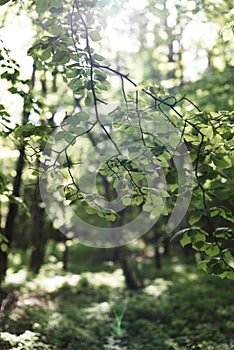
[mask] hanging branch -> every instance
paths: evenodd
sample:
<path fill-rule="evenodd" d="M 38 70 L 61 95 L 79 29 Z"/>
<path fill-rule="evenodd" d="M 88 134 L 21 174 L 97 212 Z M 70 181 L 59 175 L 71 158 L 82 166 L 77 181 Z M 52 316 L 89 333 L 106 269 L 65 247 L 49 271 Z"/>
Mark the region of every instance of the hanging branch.
<path fill-rule="evenodd" d="M 142 110 L 140 110 L 140 97 L 147 97 L 147 101 L 150 101 L 147 108 L 157 111 L 176 128 L 177 126 L 172 117 L 176 117 L 181 128 L 178 143 L 175 152 L 177 151 L 182 143 L 189 145 L 190 149 L 196 152 L 194 162 L 194 175 L 197 182 L 197 188 L 201 191 L 203 206 L 206 216 L 209 229 L 208 235 L 219 248 L 220 256 L 226 266 L 229 266 L 223 255 L 221 247 L 215 236 L 215 230 L 210 215 L 210 210 L 207 198 L 207 190 L 204 185 L 200 172 L 201 157 L 206 143 L 206 136 L 198 123 L 185 115 L 181 110 L 181 105 L 184 103 L 189 104 L 198 114 L 202 111 L 185 95 L 178 99 L 174 96 L 162 96 L 149 87 L 143 87 L 132 79 L 129 74 L 123 73 L 107 64 L 101 64 L 96 58 L 91 45 L 92 33 L 83 11 L 83 6 L 79 0 L 73 0 L 68 19 L 69 23 L 65 24 L 70 26 L 68 30 L 71 41 L 71 46 L 68 50 L 69 54 L 76 55 L 79 63 L 71 65 L 76 68 L 81 68 L 85 75 L 80 74 L 81 82 L 79 88 L 85 89 L 84 81 L 87 82 L 87 88 L 89 91 L 87 97 L 93 100 L 94 118 L 93 123 L 87 122 L 88 128 L 77 135 L 71 132 L 72 137 L 62 151 L 53 150 L 56 154 L 56 159 L 53 165 L 49 165 L 46 170 L 48 171 L 56 169 L 56 163 L 64 151 L 68 165 L 69 163 L 67 149 L 82 136 L 87 135 L 89 138 L 96 129 L 100 128 L 105 136 L 112 144 L 116 151 L 114 156 L 106 162 L 107 169 L 111 175 L 119 179 L 120 171 L 125 171 L 135 191 L 143 195 L 141 188 L 134 179 L 133 169 L 128 162 L 123 161 L 123 153 L 120 147 L 113 137 L 109 129 L 102 120 L 100 110 L 100 104 L 108 104 L 100 98 L 97 81 L 97 72 L 104 75 L 111 74 L 120 79 L 120 93 L 125 105 L 126 109 L 132 111 L 137 118 L 137 124 L 135 130 L 137 130 L 137 139 L 144 147 L 151 150 L 147 143 L 147 137 L 151 134 L 144 130 Z M 192 129 L 197 139 L 196 143 L 186 141 L 186 133 L 187 129 Z M 126 89 L 127 84 L 135 90 L 135 97 L 128 100 Z M 68 168 L 68 172 L 77 191 L 79 190 L 76 184 L 72 172 L 71 164 Z M 131 119 L 131 114 L 129 113 L 124 121 L 130 126 L 134 126 Z M 81 38 L 84 39 L 85 49 L 81 50 L 79 46 L 80 41 L 80 33 L 82 33 Z M 66 126 L 66 117 L 60 129 L 67 133 Z M 133 101 L 135 110 L 130 108 L 130 101 Z M 137 159 L 134 155 L 133 161 Z M 112 163 L 114 158 L 114 166 Z M 54 52 L 50 54 L 53 56 Z"/>
<path fill-rule="evenodd" d="M 76 10 L 85 34 L 86 49 L 88 54 L 90 74 L 90 83 L 94 104 L 96 123 L 100 125 L 103 130 L 116 149 L 120 156 L 121 152 L 113 139 L 100 120 L 98 109 L 98 102 L 104 102 L 97 98 L 94 80 L 94 68 L 104 70 L 112 73 L 115 75 L 120 77 L 122 93 L 126 106 L 128 105 L 124 84 L 125 80 L 135 88 L 139 85 L 133 81 L 129 76 L 129 74 L 125 74 L 113 68 L 109 65 L 103 65 L 98 63 L 94 60 L 92 55 L 89 37 L 89 28 L 80 9 L 78 0 L 74 0 L 71 19 L 71 34 L 75 52 L 79 57 L 79 53 L 76 44 L 76 34 L 74 28 L 73 18 Z M 202 190 L 205 199 L 205 191 L 199 179 L 198 170 L 199 162 L 204 140 L 204 135 L 194 123 L 187 119 L 184 120 L 184 116 L 175 108 L 183 101 L 191 102 L 185 96 L 178 100 L 173 95 L 165 98 L 160 98 L 149 91 L 145 88 L 141 88 L 140 91 L 151 98 L 155 102 L 155 106 L 161 111 L 170 122 L 172 122 L 169 116 L 163 111 L 163 106 L 169 107 L 178 117 L 184 121 L 184 125 L 191 125 L 201 138 L 197 153 L 195 169 L 195 176 L 199 186 Z M 139 122 L 139 126 L 141 134 L 141 140 L 145 146 L 144 134 L 141 125 L 141 119 L 138 106 L 139 92 L 137 90 L 135 102 L 137 114 Z M 124 164 L 119 160 L 120 164 L 128 173 L 133 184 L 136 185 L 131 174 Z M 200 112 L 200 110 L 194 103 L 192 105 Z M 204 206 L 207 210 L 206 202 L 204 202 Z M 168 102 L 173 99 L 173 103 Z"/>

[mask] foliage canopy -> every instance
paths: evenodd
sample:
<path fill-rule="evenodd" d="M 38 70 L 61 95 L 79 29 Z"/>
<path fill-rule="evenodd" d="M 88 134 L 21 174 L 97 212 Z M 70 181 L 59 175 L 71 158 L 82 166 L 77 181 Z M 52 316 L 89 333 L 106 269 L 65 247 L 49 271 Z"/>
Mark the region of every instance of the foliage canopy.
<path fill-rule="evenodd" d="M 234 237 L 233 222 L 233 118 L 230 97 L 219 110 L 206 110 L 206 104 L 210 104 L 209 99 L 194 103 L 186 94 L 182 94 L 186 86 L 182 78 L 180 84 L 166 90 L 162 85 L 148 79 L 137 83 L 131 77 L 134 73 L 129 74 L 109 64 L 108 57 L 101 51 L 102 29 L 100 24 L 101 10 L 114 4 L 107 1 L 88 1 L 37 0 L 20 4 L 10 3 L 21 11 L 26 11 L 32 22 L 37 34 L 27 54 L 33 58 L 33 71 L 31 80 L 21 78 L 19 65 L 10 56 L 10 51 L 1 44 L 1 78 L 8 82 L 8 91 L 21 97 L 23 101 L 23 113 L 22 122 L 12 126 L 11 117 L 4 104 L 0 104 L 1 128 L 1 137 L 12 140 L 18 150 L 22 146 L 33 175 L 46 191 L 47 195 L 42 198 L 47 201 L 48 197 L 64 207 L 71 208 L 76 217 L 88 222 L 88 228 L 82 237 L 86 244 L 103 245 L 104 240 L 110 246 L 106 233 L 134 220 L 139 214 L 144 213 L 140 229 L 152 221 L 151 229 L 155 222 L 166 235 L 174 230 L 173 238 L 180 236 L 182 247 L 191 244 L 192 248 L 200 252 L 203 258 L 200 267 L 209 273 L 233 279 L 234 275 L 233 259 L 234 253 L 231 243 Z M 52 205 L 47 210 L 58 228 L 65 227 L 66 234 L 72 231 L 72 238 L 76 233 L 77 222 L 73 220 L 74 215 L 67 209 L 72 226 L 62 216 L 62 210 L 55 211 Z M 8 196 L 10 201 L 23 204 L 18 194 L 11 193 L 7 177 L 0 168 L 1 185 L 0 193 Z M 219 89 L 213 89 L 212 72 L 204 76 L 203 80 L 194 84 L 195 90 L 208 91 L 212 88 L 214 99 L 219 93 Z M 143 234 L 134 227 L 132 232 L 123 230 L 114 242 L 114 246 L 123 244 Z M 56 107 L 53 103 L 52 95 L 60 96 L 66 110 L 60 123 L 55 122 Z M 104 203 L 113 201 L 119 193 L 123 194 L 117 204 L 122 208 L 121 212 L 114 207 Z M 230 57 L 226 57 L 227 65 L 221 77 L 227 82 L 226 75 L 233 71 L 229 65 Z M 92 149 L 103 162 L 92 168 Z M 184 216 L 188 200 L 190 204 L 187 216 L 180 230 L 175 231 Z M 6 241 L 2 234 L 1 249 L 5 250 Z M 93 234 L 92 226 L 105 228 Z M 34 123 L 30 118 L 31 113 L 36 114 L 37 119 Z M 211 2 L 204 2 L 204 9 L 209 8 Z M 175 71 L 166 74 L 174 79 Z M 97 178 L 94 185 L 92 178 L 94 173 Z M 167 220 L 159 221 L 160 214 Z M 181 10 L 176 2 L 177 14 Z M 4 5 L 9 1 L 1 1 L 0 5 Z M 199 11 L 198 4 L 193 12 Z M 38 80 L 42 86 L 38 90 Z M 179 41 L 173 37 L 171 42 Z M 113 98 L 118 101 L 113 104 Z M 227 0 L 226 5 L 231 8 Z"/>

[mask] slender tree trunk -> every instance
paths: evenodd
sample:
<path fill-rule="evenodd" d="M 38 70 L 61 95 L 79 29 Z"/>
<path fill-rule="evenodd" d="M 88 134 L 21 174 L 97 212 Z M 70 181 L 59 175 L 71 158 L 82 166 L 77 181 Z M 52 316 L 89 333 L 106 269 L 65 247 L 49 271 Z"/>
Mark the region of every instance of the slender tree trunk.
<path fill-rule="evenodd" d="M 153 230 L 153 239 L 154 255 L 154 259 L 155 265 L 157 269 L 161 269 L 162 266 L 161 261 L 161 255 L 159 251 L 159 244 L 161 240 L 162 234 L 159 228 L 154 227 Z"/>
<path fill-rule="evenodd" d="M 126 284 L 129 289 L 135 290 L 139 288 L 140 287 L 135 279 L 133 275 L 132 270 L 129 265 L 129 262 L 128 262 L 126 249 L 124 247 L 120 247 L 120 261 L 123 272 L 125 279 Z"/>
<path fill-rule="evenodd" d="M 161 269 L 161 258 L 160 256 L 158 244 L 155 244 L 154 249 L 155 254 L 154 256 L 155 260 L 155 264 L 158 269 Z"/>
<path fill-rule="evenodd" d="M 30 261 L 30 267 L 34 273 L 38 273 L 43 262 L 45 254 L 46 243 L 47 241 L 44 225 L 44 209 L 42 205 L 42 202 L 40 194 L 39 189 L 35 195 L 36 197 L 35 203 L 33 209 L 32 233 L 32 251 Z"/>
<path fill-rule="evenodd" d="M 8 241 L 8 245 L 10 249 L 12 244 L 14 227 L 15 223 L 15 219 L 17 215 L 18 209 L 18 205 L 14 201 L 14 197 L 19 197 L 20 193 L 20 189 L 22 180 L 22 176 L 25 160 L 24 162 L 25 152 L 25 146 L 22 142 L 19 149 L 19 155 L 16 166 L 16 175 L 13 182 L 13 192 L 12 190 L 13 201 L 10 201 L 5 225 L 4 234 Z M 8 253 L 0 251 L 0 285 L 5 277 L 6 272 L 7 268 Z M 26 102 L 25 100 L 24 105 L 22 119 L 22 126 L 26 125 L 28 121 L 30 113 L 26 107 Z M 34 62 L 31 79 L 32 87 L 33 89 L 35 82 L 35 78 L 36 66 Z"/>
<path fill-rule="evenodd" d="M 2 231 L 2 204 L 0 200 L 0 234 Z"/>
<path fill-rule="evenodd" d="M 5 226 L 4 233 L 5 236 L 8 241 L 8 245 L 10 249 L 12 243 L 15 220 L 17 213 L 18 209 L 18 205 L 14 201 L 10 201 L 9 206 L 8 213 Z M 22 175 L 24 164 L 25 149 L 24 145 L 21 145 L 20 149 L 20 153 L 19 157 L 17 161 L 16 171 L 16 175 L 14 179 L 13 186 L 13 190 L 12 194 L 14 200 L 14 197 L 19 197 L 20 193 L 20 188 L 22 180 Z M 4 252 L 0 251 L 0 283 L 3 281 L 6 273 L 7 267 L 7 256 L 8 258 L 7 252 Z M 26 118 L 26 113 L 25 116 Z"/>
<path fill-rule="evenodd" d="M 49 229 L 45 227 L 45 213 L 44 204 L 42 200 L 39 188 L 36 189 L 35 196 L 35 203 L 33 209 L 32 225 L 31 232 L 31 236 L 32 250 L 30 260 L 30 268 L 36 275 L 39 271 L 44 261 L 45 254 L 48 237 L 47 231 Z M 42 94 L 46 94 L 47 90 L 46 80 L 42 80 L 44 81 L 44 88 L 41 80 L 42 88 Z M 45 186 L 47 180 L 45 179 L 40 180 L 38 176 L 38 184 L 44 182 L 44 188 Z M 55 126 L 53 120 L 51 120 L 47 123 L 52 127 Z M 45 145 L 43 142 L 40 146 L 41 151 L 44 149 Z M 38 160 L 37 165 L 38 169 L 40 167 L 40 163 Z"/>
<path fill-rule="evenodd" d="M 113 247 L 113 261 L 115 262 L 120 260 L 120 248 L 119 247 L 115 247 L 114 249 Z"/>
<path fill-rule="evenodd" d="M 163 255 L 165 256 L 169 256 L 169 242 L 170 244 L 169 239 L 170 238 L 166 237 L 163 242 L 164 247 L 164 251 Z"/>
<path fill-rule="evenodd" d="M 171 40 L 168 44 L 168 62 L 171 63 L 175 63 L 173 47 L 173 40 Z M 170 70 L 167 74 L 167 78 L 170 79 L 174 79 L 175 77 L 175 69 Z M 170 36 L 170 33 L 169 34 Z"/>
<path fill-rule="evenodd" d="M 64 235 L 64 249 L 65 247 L 63 254 L 63 270 L 66 271 L 67 271 L 68 263 L 68 246 L 66 237 Z"/>

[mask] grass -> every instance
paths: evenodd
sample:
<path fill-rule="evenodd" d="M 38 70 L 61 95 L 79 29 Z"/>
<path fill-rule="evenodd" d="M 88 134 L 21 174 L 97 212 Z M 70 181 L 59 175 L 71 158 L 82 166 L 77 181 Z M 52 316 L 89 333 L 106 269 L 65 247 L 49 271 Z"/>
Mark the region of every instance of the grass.
<path fill-rule="evenodd" d="M 0 349 L 29 350 L 66 350 L 184 350 L 189 349 L 200 350 L 234 350 L 234 304 L 233 281 L 219 279 L 215 277 L 207 276 L 203 271 L 198 271 L 196 266 L 189 258 L 173 256 L 164 259 L 162 271 L 156 270 L 152 259 L 145 259 L 142 263 L 142 269 L 147 285 L 145 289 L 133 292 L 125 289 L 123 277 L 119 265 L 107 263 L 101 259 L 99 250 L 95 260 L 95 255 L 92 249 L 74 246 L 70 258 L 69 271 L 65 273 L 61 268 L 59 261 L 59 251 L 55 252 L 54 259 L 48 258 L 47 264 L 42 268 L 40 274 L 34 279 L 28 278 L 22 269 L 18 274 L 9 275 L 4 289 L 12 299 L 8 306 L 6 302 L 0 321 L 1 327 Z M 10 271 L 17 271 L 16 267 Z M 91 269 L 92 264 L 96 265 Z"/>

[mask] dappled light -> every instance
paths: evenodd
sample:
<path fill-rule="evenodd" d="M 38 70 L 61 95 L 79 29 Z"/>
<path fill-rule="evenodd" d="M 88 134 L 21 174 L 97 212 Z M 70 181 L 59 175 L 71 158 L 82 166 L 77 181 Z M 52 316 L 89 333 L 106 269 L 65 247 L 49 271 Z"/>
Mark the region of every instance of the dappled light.
<path fill-rule="evenodd" d="M 89 345 L 92 350 L 97 346 L 106 349 L 118 348 L 125 349 L 131 349 L 139 343 L 146 347 L 149 342 L 156 349 L 163 348 L 167 349 L 188 348 L 194 344 L 199 344 L 200 348 L 215 348 L 214 337 L 219 339 L 220 349 L 225 350 L 227 341 L 232 338 L 233 324 L 230 308 L 233 301 L 232 282 L 224 281 L 214 278 L 209 278 L 185 257 L 172 254 L 172 258 L 164 258 L 162 269 L 155 271 L 153 257 L 148 257 L 144 263 L 147 267 L 146 271 L 147 285 L 136 293 L 125 289 L 123 274 L 119 268 L 110 273 L 102 268 L 109 265 L 98 262 L 100 272 L 92 273 L 87 271 L 80 274 L 73 274 L 58 269 L 55 274 L 55 265 L 48 263 L 43 266 L 38 276 L 29 280 L 25 277 L 12 285 L 13 279 L 6 279 L 5 286 L 12 293 L 11 306 L 3 302 L 5 318 L 1 318 L 2 325 L 8 324 L 13 333 L 4 330 L 1 334 L 1 339 L 7 343 L 16 344 L 25 344 L 25 349 L 31 344 L 35 344 L 40 340 L 40 349 L 54 349 L 53 344 L 66 344 L 75 350 L 77 342 L 83 346 Z M 82 248 L 76 245 L 77 255 L 82 254 Z M 225 331 L 219 332 L 224 323 L 227 327 Z M 20 335 L 13 334 L 18 328 Z M 49 339 L 46 346 L 43 339 Z M 62 250 L 59 244 L 58 252 Z M 216 319 L 215 325 L 211 320 Z M 150 273 L 154 271 L 155 277 Z"/>
<path fill-rule="evenodd" d="M 93 286 L 107 285 L 107 286 L 115 288 L 122 287 L 124 286 L 124 277 L 122 272 L 120 268 L 112 273 L 108 273 L 104 271 L 102 272 L 94 273 L 90 273 L 88 272 L 83 274 Z"/>
<path fill-rule="evenodd" d="M 231 0 L 212 1 L 170 0 L 40 0 L 22 1 L 0 0 L 0 279 L 0 350 L 234 350 L 234 226 L 233 187 L 234 57 L 233 4 Z"/>
<path fill-rule="evenodd" d="M 167 281 L 161 278 L 158 278 L 151 282 L 154 282 L 148 286 L 145 289 L 144 287 L 144 292 L 151 296 L 158 297 L 162 295 L 163 295 L 163 293 L 167 291 L 169 286 L 173 284 L 173 282 L 169 281 Z"/>

